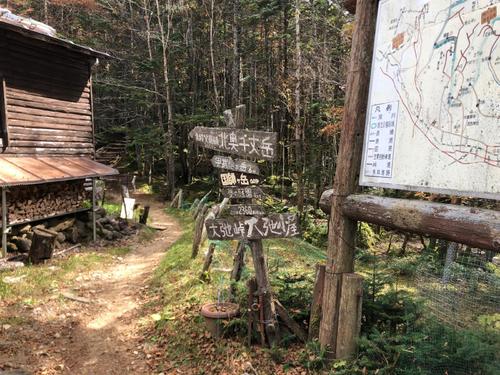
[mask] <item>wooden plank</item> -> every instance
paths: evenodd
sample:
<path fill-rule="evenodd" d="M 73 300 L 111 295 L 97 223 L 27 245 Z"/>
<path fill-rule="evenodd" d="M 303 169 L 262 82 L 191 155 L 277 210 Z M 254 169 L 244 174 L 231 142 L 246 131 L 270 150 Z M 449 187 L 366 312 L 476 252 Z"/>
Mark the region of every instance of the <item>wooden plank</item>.
<path fill-rule="evenodd" d="M 291 330 L 300 341 L 305 342 L 307 341 L 307 334 L 303 328 L 297 322 L 292 319 L 285 308 L 278 300 L 274 300 L 275 308 L 278 315 L 289 329 Z"/>
<path fill-rule="evenodd" d="M 26 120 L 22 120 L 13 118 L 12 119 L 9 113 L 9 125 L 13 125 L 29 127 L 46 128 L 62 129 L 69 128 L 67 129 L 77 130 L 92 129 L 92 126 L 90 122 L 84 125 L 68 124 L 61 124 Z"/>
<path fill-rule="evenodd" d="M 338 307 L 339 303 L 338 274 L 345 273 L 352 273 L 354 269 L 355 239 L 357 223 L 343 214 L 342 206 L 347 196 L 354 193 L 358 188 L 367 106 L 375 30 L 378 6 L 378 1 L 370 0 L 357 0 L 357 10 L 355 20 L 355 31 L 352 38 L 351 57 L 347 78 L 348 84 L 346 94 L 342 131 L 334 183 L 334 189 L 336 193 L 332 202 L 329 226 L 329 237 L 327 251 L 324 300 L 319 340 L 323 349 L 331 348 L 327 357 L 335 359 L 336 339 L 338 324 Z"/>
<path fill-rule="evenodd" d="M 46 100 L 47 101 L 40 100 L 33 98 L 21 98 L 9 95 L 8 96 L 8 101 L 9 105 L 22 107 L 39 109 L 48 110 L 56 112 L 68 113 L 79 114 L 85 114 L 87 115 L 91 113 L 89 109 L 91 107 L 84 105 L 75 105 L 74 103 L 68 102 L 57 103 L 57 102 Z"/>
<path fill-rule="evenodd" d="M 260 187 L 227 187 L 221 189 L 221 193 L 225 198 L 236 199 L 261 199 L 265 198 L 265 194 Z"/>
<path fill-rule="evenodd" d="M 38 116 L 53 117 L 61 119 L 87 120 L 90 121 L 91 119 L 91 114 L 75 114 L 60 112 L 51 111 L 46 109 L 37 109 L 29 108 L 24 106 L 20 106 L 8 105 L 7 108 L 9 112 L 13 112 L 32 115 L 34 116 Z"/>
<path fill-rule="evenodd" d="M 88 142 L 62 141 L 32 141 L 16 140 L 12 140 L 9 144 L 13 147 L 23 147 L 58 148 L 70 148 L 74 147 L 81 148 L 92 148 L 94 143 Z"/>
<path fill-rule="evenodd" d="M 252 216 L 265 215 L 266 213 L 265 209 L 261 206 L 256 204 L 241 204 L 239 205 L 231 205 L 229 208 L 229 212 L 231 216 Z"/>
<path fill-rule="evenodd" d="M 87 81 L 85 84 L 81 83 L 81 86 L 77 87 L 69 86 L 61 83 L 39 79 L 34 79 L 23 76 L 9 74 L 8 78 L 9 86 L 18 90 L 22 90 L 43 96 L 44 95 L 50 94 L 51 96 L 70 95 L 74 97 L 90 98 L 90 81 Z"/>
<path fill-rule="evenodd" d="M 240 129 L 220 128 L 196 127 L 189 133 L 189 137 L 201 146 L 212 150 L 225 152 L 238 155 L 257 159 L 274 160 L 277 156 L 277 133 L 273 132 L 253 131 Z"/>
<path fill-rule="evenodd" d="M 235 160 L 230 157 L 222 156 L 217 155 L 212 157 L 211 162 L 213 167 L 215 168 L 233 171 L 238 172 L 251 173 L 259 176 L 260 172 L 258 165 L 253 162 L 241 159 L 237 159 Z"/>
<path fill-rule="evenodd" d="M 10 139 L 13 141 L 41 141 L 48 142 L 52 141 L 61 142 L 67 142 L 88 143 L 93 144 L 90 132 L 87 137 L 75 137 L 63 135 L 46 135 L 32 134 L 34 133 L 28 134 L 20 134 L 16 132 L 11 129 L 10 132 Z"/>
<path fill-rule="evenodd" d="M 55 104 L 66 107 L 81 108 L 85 109 L 89 107 L 90 100 L 89 97 L 84 97 L 85 94 L 79 93 L 77 95 L 63 94 L 63 98 L 56 97 L 52 97 L 50 93 L 37 93 L 36 91 L 22 90 L 16 89 L 11 86 L 7 85 L 7 95 L 13 99 L 29 101 L 43 103 Z"/>
<path fill-rule="evenodd" d="M 25 95 L 48 99 L 60 100 L 64 102 L 75 103 L 87 103 L 90 99 L 90 93 L 88 92 L 88 88 L 76 89 L 65 88 L 63 89 L 57 87 L 55 88 L 51 88 L 50 84 L 42 83 L 38 83 L 34 81 L 26 81 L 25 83 L 15 82 L 19 79 L 14 79 L 8 78 L 8 87 L 12 94 Z M 58 99 L 61 95 L 63 99 Z M 56 95 L 56 98 L 52 97 Z"/>
<path fill-rule="evenodd" d="M 242 172 L 219 172 L 219 178 L 220 184 L 224 187 L 239 187 L 254 186 L 258 186 L 262 184 L 264 180 L 260 176 L 246 173 Z"/>
<path fill-rule="evenodd" d="M 19 156 L 24 155 L 42 154 L 45 155 L 63 155 L 86 156 L 93 154 L 93 148 L 83 149 L 85 148 L 45 148 L 23 147 L 10 147 L 10 146 L 6 149 L 5 154 L 19 154 Z"/>
<path fill-rule="evenodd" d="M 295 237 L 300 235 L 298 215 L 287 213 L 283 214 L 272 214 L 267 216 L 255 217 L 241 217 L 223 218 L 206 220 L 205 225 L 207 230 L 208 238 L 212 240 L 237 240 L 246 239 L 253 240 L 269 238 L 286 238 Z"/>
<path fill-rule="evenodd" d="M 56 117 L 41 116 L 21 113 L 13 111 L 9 111 L 9 118 L 16 120 L 22 120 L 42 122 L 42 123 L 51 124 L 74 125 L 91 126 L 91 122 L 90 118 L 82 120 L 70 119 L 63 119 Z"/>

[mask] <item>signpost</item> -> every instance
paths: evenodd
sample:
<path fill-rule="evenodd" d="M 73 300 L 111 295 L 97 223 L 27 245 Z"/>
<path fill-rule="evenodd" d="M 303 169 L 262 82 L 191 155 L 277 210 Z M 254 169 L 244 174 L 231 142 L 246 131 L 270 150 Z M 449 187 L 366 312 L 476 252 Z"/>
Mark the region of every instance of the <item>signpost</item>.
<path fill-rule="evenodd" d="M 243 130 L 244 129 L 226 128 L 195 127 L 188 136 L 203 147 L 214 150 L 256 159 L 271 160 L 275 160 L 278 154 L 277 149 L 277 133 L 271 132 Z"/>
<path fill-rule="evenodd" d="M 300 235 L 297 215 L 284 213 L 266 215 L 264 209 L 260 206 L 253 204 L 252 200 L 265 198 L 265 194 L 259 186 L 263 183 L 258 166 L 255 162 L 239 159 L 234 160 L 230 157 L 217 155 L 210 160 L 215 168 L 225 170 L 219 174 L 222 195 L 226 198 L 233 199 L 247 199 L 251 201 L 247 204 L 233 205 L 229 210 L 233 217 L 220 219 L 214 218 L 205 221 L 208 238 L 212 240 L 241 240 L 237 251 L 243 251 L 245 241 L 251 248 L 259 296 L 259 307 L 261 311 L 263 329 L 261 335 L 265 335 L 270 346 L 277 341 L 279 334 L 275 306 L 273 301 L 267 267 L 264 255 L 262 240 L 266 238 L 292 237 Z M 273 132 L 255 131 L 241 129 L 244 124 L 245 106 L 237 106 L 234 118 L 231 110 L 224 111 L 224 117 L 228 128 L 219 128 L 197 127 L 192 130 L 189 135 L 194 141 L 202 147 L 257 160 L 273 160 L 278 156 L 277 143 L 277 134 Z M 242 265 L 235 263 L 235 270 Z"/>
<path fill-rule="evenodd" d="M 238 172 L 251 173 L 249 174 L 259 175 L 260 171 L 258 165 L 253 162 L 241 159 L 233 159 L 230 157 L 217 155 L 212 157 L 211 162 L 213 167 L 219 169 L 228 170 Z"/>

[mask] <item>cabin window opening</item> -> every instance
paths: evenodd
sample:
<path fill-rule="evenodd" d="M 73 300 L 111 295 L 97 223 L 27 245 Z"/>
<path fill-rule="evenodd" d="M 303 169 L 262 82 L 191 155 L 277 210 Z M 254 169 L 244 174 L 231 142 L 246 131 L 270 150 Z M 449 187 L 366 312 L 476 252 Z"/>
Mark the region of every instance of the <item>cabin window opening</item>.
<path fill-rule="evenodd" d="M 6 86 L 4 77 L 0 77 L 0 151 L 4 150 L 8 144 L 8 138 L 7 117 L 6 93 Z"/>

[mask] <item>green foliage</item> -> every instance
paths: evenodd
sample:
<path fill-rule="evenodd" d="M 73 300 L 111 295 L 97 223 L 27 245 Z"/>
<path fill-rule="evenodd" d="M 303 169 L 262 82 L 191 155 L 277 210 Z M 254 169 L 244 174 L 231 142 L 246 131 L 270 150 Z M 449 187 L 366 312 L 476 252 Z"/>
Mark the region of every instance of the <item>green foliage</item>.
<path fill-rule="evenodd" d="M 327 367 L 326 360 L 326 349 L 321 348 L 321 346 L 318 341 L 307 342 L 305 349 L 301 353 L 299 360 L 300 364 L 305 368 L 311 371 L 317 371 L 325 369 Z"/>
<path fill-rule="evenodd" d="M 356 243 L 357 247 L 364 249 L 372 249 L 378 239 L 378 237 L 373 230 L 370 224 L 363 222 L 359 222 L 358 226 L 358 230 L 356 236 Z"/>

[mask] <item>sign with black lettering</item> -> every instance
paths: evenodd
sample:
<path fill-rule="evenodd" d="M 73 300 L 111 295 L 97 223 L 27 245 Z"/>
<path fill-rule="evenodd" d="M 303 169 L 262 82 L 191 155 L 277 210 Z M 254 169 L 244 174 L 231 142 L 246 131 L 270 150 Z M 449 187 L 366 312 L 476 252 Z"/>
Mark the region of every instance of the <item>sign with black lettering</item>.
<path fill-rule="evenodd" d="M 225 198 L 236 199 L 261 199 L 265 197 L 263 190 L 259 187 L 225 187 L 220 190 L 222 194 Z"/>
<path fill-rule="evenodd" d="M 229 212 L 231 216 L 258 216 L 265 215 L 266 212 L 262 206 L 253 204 L 242 204 L 238 205 L 231 205 L 229 208 Z"/>
<path fill-rule="evenodd" d="M 256 159 L 273 160 L 278 156 L 277 147 L 277 133 L 273 132 L 256 131 L 228 128 L 218 128 L 196 127 L 189 133 L 189 137 L 193 139 L 197 143 L 206 148 L 252 158 Z"/>
<path fill-rule="evenodd" d="M 221 172 L 219 175 L 219 179 L 222 187 L 227 187 L 236 186 L 240 187 L 253 186 L 258 186 L 262 184 L 263 180 L 260 176 L 239 172 Z"/>
<path fill-rule="evenodd" d="M 241 159 L 233 159 L 230 157 L 217 155 L 212 157 L 211 162 L 214 168 L 232 171 L 239 172 L 248 173 L 256 175 L 260 174 L 259 168 L 257 164 L 253 162 Z"/>
<path fill-rule="evenodd" d="M 255 217 L 251 217 L 208 219 L 205 224 L 209 240 L 238 240 L 245 239 L 254 240 L 270 238 L 286 238 L 300 236 L 298 215 L 286 213 L 284 214 L 275 214 L 267 216 Z"/>

